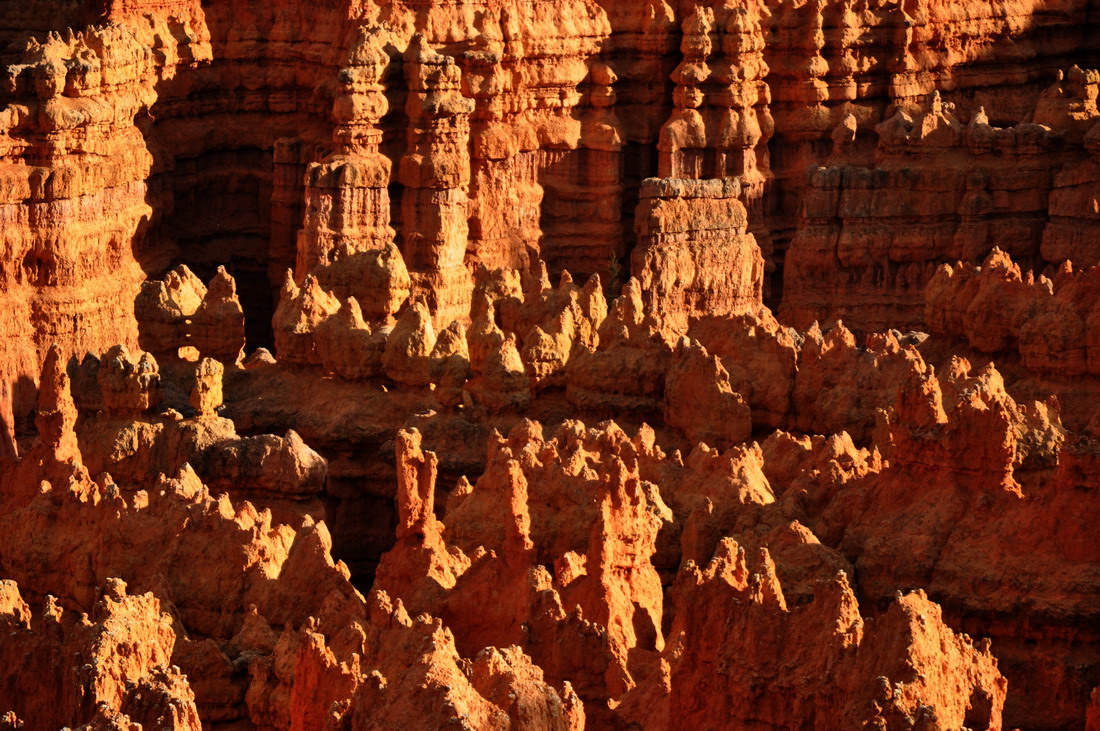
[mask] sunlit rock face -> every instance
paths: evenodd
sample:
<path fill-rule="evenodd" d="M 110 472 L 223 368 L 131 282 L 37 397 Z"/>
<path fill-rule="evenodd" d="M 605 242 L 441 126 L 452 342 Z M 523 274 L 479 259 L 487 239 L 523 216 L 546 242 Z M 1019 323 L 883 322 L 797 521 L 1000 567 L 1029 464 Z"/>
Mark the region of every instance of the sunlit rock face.
<path fill-rule="evenodd" d="M 0 6 L 0 727 L 34 729 L 666 729 L 693 728 L 1100 729 L 1100 550 L 1094 533 L 1100 512 L 1100 8 L 1095 1 L 807 0 L 29 0 Z"/>

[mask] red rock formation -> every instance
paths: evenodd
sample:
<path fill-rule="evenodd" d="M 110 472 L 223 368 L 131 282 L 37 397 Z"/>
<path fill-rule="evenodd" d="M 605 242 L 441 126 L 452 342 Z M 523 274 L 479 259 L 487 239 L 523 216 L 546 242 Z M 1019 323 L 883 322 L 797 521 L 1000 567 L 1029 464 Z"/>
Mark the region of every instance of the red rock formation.
<path fill-rule="evenodd" d="M 899 587 L 922 586 L 944 607 L 946 620 L 964 629 L 987 627 L 1010 686 L 1005 712 L 1022 725 L 1073 724 L 1087 701 L 1088 679 L 1098 660 L 1091 649 L 1078 656 L 1066 637 L 1087 629 L 1093 612 L 1089 599 L 1093 560 L 1083 515 L 1091 498 L 1069 485 L 1087 485 L 1090 469 L 1080 461 L 1088 451 L 1070 445 L 1054 411 L 1044 404 L 1019 404 L 1005 393 L 1003 380 L 992 367 L 971 375 L 969 364 L 959 360 L 937 378 L 914 368 L 904 382 L 889 420 L 889 463 L 871 461 L 850 447 L 834 450 L 832 456 L 816 444 L 806 451 L 800 472 L 781 499 L 804 507 L 810 527 L 854 562 L 865 599 L 885 604 Z M 1026 623 L 996 623 L 994 616 L 1031 617 L 1042 629 L 1028 631 Z M 1083 588 L 1081 593 L 1063 590 L 1067 581 Z M 1042 651 L 1027 650 L 1030 641 L 1040 643 Z M 1065 511 L 1070 503 L 1077 505 L 1071 518 Z M 1037 704 L 1031 698 L 1061 699 Z M 1012 534 L 1010 545 L 1002 537 Z"/>
<path fill-rule="evenodd" d="M 865 442 L 875 424 L 876 410 L 889 407 L 895 400 L 899 383 L 911 369 L 926 370 L 922 357 L 911 341 L 903 345 L 895 332 L 869 336 L 865 347 L 857 347 L 855 337 L 839 320 L 828 333 L 822 334 L 819 328 L 814 327 L 806 334 L 792 393 L 792 424 L 803 431 L 826 434 L 847 431 L 859 442 Z"/>
<path fill-rule="evenodd" d="M 100 363 L 97 377 L 103 406 L 106 413 L 114 415 L 137 415 L 149 410 L 160 402 L 160 382 L 158 365 L 155 359 L 147 353 L 143 353 L 136 362 L 132 360 L 124 347 L 117 346 L 106 353 Z M 197 404 L 193 404 L 198 410 L 203 405 L 201 401 Z M 220 406 L 220 392 L 218 402 Z"/>
<path fill-rule="evenodd" d="M 316 278 L 309 274 L 301 288 L 296 285 L 288 272 L 273 320 L 276 347 L 279 358 L 286 363 L 303 365 L 319 363 L 313 332 L 327 317 L 336 313 L 340 307 L 339 301 L 321 287 Z"/>
<path fill-rule="evenodd" d="M 861 330 L 933 327 L 924 321 L 919 296 L 940 263 L 959 261 L 978 262 L 996 246 L 1033 266 L 1079 258 L 1089 266 L 1097 261 L 1087 245 L 1071 245 L 1073 230 L 1091 215 L 1080 202 L 1090 188 L 1091 155 L 1085 132 L 1100 121 L 1096 108 L 1097 74 L 1074 67 L 1043 93 L 1028 122 L 1004 129 L 992 126 L 984 108 L 974 111 L 966 125 L 956 116 L 954 106 L 935 95 L 925 111 L 914 116 L 901 109 L 875 128 L 879 144 L 872 164 L 863 153 L 838 149 L 829 165 L 812 171 L 801 223 L 786 261 L 783 318 L 800 327 L 842 316 Z"/>
<path fill-rule="evenodd" d="M 1097 161 L 1100 155 L 1100 115 L 1096 111 L 1098 78 L 1096 70 L 1086 72 L 1074 67 L 1069 72 L 1066 85 L 1054 88 L 1055 115 L 1047 123 L 1058 128 L 1070 127 L 1068 139 L 1076 143 L 1079 137 L 1089 157 L 1076 165 L 1066 167 L 1055 176 L 1049 202 L 1050 220 L 1043 232 L 1041 251 L 1044 260 L 1051 262 L 1071 260 L 1082 266 L 1090 266 L 1100 263 L 1100 254 L 1089 234 L 1090 228 L 1095 225 L 1097 213 L 1094 206 L 1090 204 L 1100 183 L 1100 172 Z"/>
<path fill-rule="evenodd" d="M 764 548 L 750 570 L 743 548 L 726 538 L 705 570 L 688 563 L 676 582 L 676 614 L 660 676 L 623 700 L 624 714 L 651 729 L 703 726 L 720 717 L 738 725 L 760 723 L 783 727 L 806 720 L 831 728 L 864 726 L 949 728 L 968 727 L 997 729 L 1006 686 L 987 647 L 976 648 L 968 638 L 956 636 L 944 625 L 939 608 L 921 592 L 898 598 L 886 613 L 874 621 L 864 621 L 845 573 L 815 585 L 812 601 L 796 608 L 788 607 L 770 555 Z M 778 657 L 793 659 L 794 671 L 769 664 Z M 720 623 L 729 630 L 716 637 L 700 629 Z"/>
<path fill-rule="evenodd" d="M 1096 267 L 1074 272 L 1072 264 L 1064 265 L 1052 279 L 1023 272 L 1006 253 L 996 250 L 978 267 L 942 266 L 926 290 L 926 317 L 938 333 L 963 339 L 978 352 L 993 354 L 1018 353 L 1024 366 L 1035 372 L 1071 376 L 1100 373 L 1100 351 L 1093 352 L 1100 344 L 1093 342 L 1091 324 L 1097 316 L 1097 288 L 1094 283 L 1100 275 Z M 994 304 L 998 310 L 998 317 L 984 316 Z"/>
<path fill-rule="evenodd" d="M 382 372 L 382 364 L 388 333 L 381 325 L 372 330 L 365 320 L 358 301 L 350 296 L 341 306 L 339 311 L 321 322 L 314 332 L 314 347 L 321 364 L 327 370 L 347 380 L 367 379 L 379 376 Z"/>
<path fill-rule="evenodd" d="M 769 107 L 770 89 L 764 80 L 770 70 L 762 57 L 766 46 L 764 30 L 769 13 L 764 4 L 755 2 L 736 8 L 719 5 L 715 7 L 698 6 L 685 12 L 681 50 L 684 58 L 671 75 L 677 85 L 673 92 L 674 112 L 662 128 L 658 146 L 660 153 L 659 175 L 663 178 L 686 179 L 737 179 L 741 186 L 731 197 L 741 196 L 749 210 L 753 232 L 767 244 L 768 236 L 763 226 L 764 188 L 770 177 L 767 143 L 774 129 Z M 738 217 L 726 215 L 727 221 L 735 221 Z M 642 199 L 649 197 L 643 188 Z"/>
<path fill-rule="evenodd" d="M 981 9 L 921 3 L 905 8 L 876 9 L 855 3 L 755 3 L 736 9 L 712 2 L 627 9 L 580 1 L 484 7 L 469 17 L 450 3 L 428 3 L 419 9 L 330 2 L 314 14 L 219 1 L 200 7 L 192 0 L 150 3 L 115 0 L 50 12 L 55 28 L 45 27 L 26 6 L 10 10 L 3 19 L 6 41 L 109 17 L 118 35 L 109 48 L 158 49 L 127 70 L 128 86 L 97 87 L 97 74 L 76 73 L 69 84 L 52 74 L 72 59 L 97 57 L 89 68 L 125 67 L 125 57 L 100 53 L 104 30 L 38 44 L 13 69 L 20 104 L 9 105 L 11 159 L 18 180 L 41 160 L 61 160 L 81 171 L 76 149 L 64 142 L 97 123 L 103 149 L 144 152 L 118 179 L 91 176 L 88 193 L 110 195 L 151 206 L 147 221 L 128 215 L 139 262 L 158 270 L 175 258 L 212 273 L 219 262 L 217 240 L 239 270 L 238 282 L 251 308 L 250 338 L 267 317 L 262 295 L 296 259 L 299 280 L 343 249 L 356 254 L 382 250 L 396 237 L 436 315 L 463 317 L 465 275 L 459 263 L 528 266 L 541 253 L 555 271 L 606 272 L 631 248 L 627 232 L 638 187 L 645 176 L 739 179 L 751 224 L 774 268 L 784 249 L 771 250 L 769 227 L 789 238 L 802 194 L 805 164 L 823 162 L 831 133 L 843 120 L 854 119 L 853 137 L 864 138 L 893 102 L 911 112 L 938 88 L 969 117 L 983 104 L 998 124 L 1027 114 L 1057 67 L 1069 67 L 1091 49 L 1082 32 L 1089 6 L 1082 0 Z M 1035 122 L 1059 127 L 1069 115 L 1080 128 L 1089 114 L 1090 75 L 1069 73 L 1065 90 L 1042 98 Z M 126 113 L 102 121 L 70 114 L 57 141 L 45 139 L 69 99 L 115 98 L 125 99 Z M 1077 215 L 1067 198 L 1048 236 L 1052 253 Z M 419 252 L 428 228 L 440 242 L 451 235 L 446 261 Z M 135 268 L 129 288 L 98 304 L 120 314 L 142 278 Z M 91 238 L 115 252 L 127 237 L 97 230 Z M 780 149 L 777 181 L 771 184 L 772 148 Z M 109 220 L 122 206 L 114 199 L 101 205 Z M 74 189 L 43 202 L 74 200 L 83 193 Z M 196 88 L 207 93 L 202 106 L 191 102 Z M 438 208 L 438 222 L 422 218 Z M 23 371 L 37 370 L 28 355 Z"/>
<path fill-rule="evenodd" d="M 744 207 L 738 199 L 740 188 L 736 181 L 692 181 L 667 179 L 646 181 L 642 188 L 637 227 L 638 243 L 632 256 L 631 269 L 642 289 L 644 304 L 649 312 L 672 329 L 686 331 L 690 322 L 705 315 L 735 315 L 751 311 L 762 303 L 763 261 L 753 236 L 746 233 L 748 223 Z"/>
<path fill-rule="evenodd" d="M 0 618 L 0 728 L 555 728 L 1078 728 L 1098 725 L 1096 489 L 1100 475 L 1100 379 L 1097 302 L 1098 11 L 1093 0 L 1019 0 L 1009 3 L 853 0 L 450 0 L 275 2 L 252 0 L 31 0 L 0 7 Z"/>
<path fill-rule="evenodd" d="M 613 413 L 632 412 L 651 413 L 658 410 L 663 394 L 665 376 L 673 351 L 658 327 L 655 318 L 647 314 L 638 282 L 632 278 L 626 285 L 622 296 L 615 301 L 607 318 L 599 328 L 599 345 L 595 351 L 583 351 L 572 359 L 566 375 L 568 397 L 571 402 L 581 409 L 608 409 Z"/>
<path fill-rule="evenodd" d="M 732 390 L 728 375 L 718 358 L 708 354 L 705 348 L 684 338 L 679 344 L 666 377 L 665 392 L 665 420 L 668 425 L 682 429 L 690 441 L 726 446 L 744 441 L 751 435 L 751 413 L 743 397 Z"/>
<path fill-rule="evenodd" d="M 977 358 L 994 357 L 1018 366 L 1015 382 L 1020 392 L 1040 396 L 1053 392 L 1062 401 L 1066 422 L 1079 429 L 1086 429 L 1099 412 L 1092 398 L 1074 398 L 1075 393 L 1094 393 L 1100 364 L 1094 326 L 1098 317 L 1096 280 L 1100 273 L 1096 267 L 1075 271 L 1071 262 L 1064 263 L 1050 278 L 1024 271 L 1006 254 L 996 249 L 979 267 L 961 263 L 941 267 L 925 290 L 925 316 L 943 341 L 955 348 L 972 351 Z"/>
<path fill-rule="evenodd" d="M 492 448 L 490 468 L 475 486 L 460 486 L 450 500 L 445 518 L 452 526 L 443 531 L 430 506 L 437 458 L 420 450 L 418 434 L 403 434 L 399 441 L 398 545 L 383 560 L 378 581 L 423 610 L 440 613 L 454 630 L 459 651 L 475 653 L 488 643 L 517 642 L 555 678 L 572 678 L 592 720 L 610 723 L 602 698 L 623 696 L 615 714 L 657 728 L 674 725 L 674 718 L 762 717 L 784 726 L 784 712 L 800 718 L 847 719 L 846 724 L 913 717 L 921 703 L 943 729 L 968 723 L 997 729 L 1006 688 L 992 655 L 946 629 L 937 607 L 922 594 L 901 599 L 882 619 L 864 623 L 845 574 L 832 575 L 846 563 L 804 528 L 755 533 L 771 519 L 763 509 L 776 504 L 760 467 L 764 456 L 737 457 L 748 471 L 724 473 L 743 486 L 742 498 L 722 503 L 725 531 L 747 530 L 746 542 L 760 546 L 760 565 L 751 575 L 735 539 L 723 538 L 701 555 L 717 554 L 705 575 L 688 559 L 671 591 L 672 641 L 667 645 L 660 615 L 667 603 L 652 561 L 658 549 L 658 534 L 723 494 L 711 480 L 723 476 L 722 460 L 694 457 L 681 476 L 643 432 L 632 441 L 614 426 L 586 433 L 581 425 L 545 440 L 538 425 L 529 423 Z M 600 656 L 577 652 L 548 655 L 542 634 L 550 628 L 561 643 L 581 643 L 561 609 L 573 606 L 606 642 L 602 664 L 592 665 Z M 655 486 L 630 473 L 641 463 L 673 489 L 673 511 L 664 505 Z M 773 544 L 798 603 L 789 607 L 766 544 Z M 685 525 L 684 548 L 701 549 L 698 518 L 693 514 Z M 745 630 L 721 634 L 717 643 L 709 629 L 716 623 L 746 622 Z M 776 658 L 793 658 L 799 670 L 786 680 Z M 732 686 L 712 691 L 715 665 Z M 768 677 L 766 684 L 732 690 L 749 677 Z M 599 473 L 587 478 L 575 469 L 592 460 Z M 538 563 L 557 553 L 552 579 Z M 810 670 L 817 665 L 850 668 L 843 674 Z M 788 649 L 770 648 L 761 638 L 790 644 Z M 794 705 L 783 701 L 793 690 L 800 700 Z M 801 540 L 782 538 L 794 530 Z"/>
<path fill-rule="evenodd" d="M 1008 5 L 922 2 L 878 7 L 858 2 L 828 0 L 821 2 L 772 2 L 771 31 L 763 56 L 771 71 L 766 79 L 771 90 L 771 112 L 776 125 L 772 148 L 786 153 L 774 155 L 771 167 L 780 191 L 769 225 L 777 239 L 789 240 L 808 223 L 793 224 L 803 200 L 811 206 L 815 190 L 823 185 L 806 179 L 806 168 L 825 163 L 834 131 L 850 114 L 856 124 L 856 149 L 865 149 L 875 126 L 890 116 L 892 106 L 911 114 L 926 106 L 936 90 L 960 109 L 967 120 L 983 105 L 997 124 L 1014 124 L 1026 116 L 1057 70 L 1079 62 L 1080 35 L 1091 13 L 1088 2 L 1024 3 Z M 839 314 L 850 320 L 852 309 Z"/>
<path fill-rule="evenodd" d="M 753 423 L 776 427 L 782 425 L 791 409 L 791 393 L 798 367 L 799 353 L 798 335 L 780 326 L 769 310 L 764 309 L 756 313 L 735 318 L 708 317 L 697 322 L 689 331 L 689 336 L 697 340 L 711 353 L 717 356 L 729 375 L 732 390 L 741 394 L 751 407 Z"/>
<path fill-rule="evenodd" d="M 140 345 L 148 352 L 173 358 L 178 356 L 181 348 L 193 348 L 201 354 L 229 364 L 237 362 L 242 356 L 245 339 L 245 318 L 237 293 L 235 280 L 221 266 L 207 287 L 184 265 L 169 273 L 165 280 L 145 283 L 133 307 L 138 320 Z"/>
<path fill-rule="evenodd" d="M 40 612 L 33 612 L 12 580 L 0 583 L 0 618 L 7 636 L 3 645 L 5 673 L 0 679 L 2 705 L 28 728 L 72 727 L 102 719 L 129 729 L 133 723 L 156 728 L 200 730 L 201 724 L 194 694 L 180 668 L 170 664 L 177 639 L 172 620 L 152 593 L 128 595 L 125 582 L 108 578 L 91 614 L 78 617 L 59 606 L 53 596 L 47 597 Z M 52 693 L 42 694 L 43 685 L 50 685 Z"/>
<path fill-rule="evenodd" d="M 4 377 L 10 381 L 34 377 L 48 347 L 56 341 L 66 354 L 103 349 L 117 342 L 136 346 L 137 330 L 131 307 L 145 277 L 143 268 L 159 255 L 143 245 L 151 219 L 160 217 L 157 195 L 148 182 L 156 163 L 137 122 L 154 100 L 160 78 L 209 57 L 210 48 L 202 27 L 186 14 L 173 21 L 184 34 L 191 33 L 188 44 L 159 41 L 160 54 L 150 52 L 156 37 L 175 39 L 166 16 L 152 17 L 143 27 L 120 24 L 92 27 L 80 32 L 51 33 L 39 43 L 24 35 L 25 53 L 4 73 L 8 90 L 0 117 L 0 155 L 4 168 L 2 215 L 5 222 L 4 294 Z M 27 410 L 34 393 L 21 386 L 14 395 L 18 411 Z"/>

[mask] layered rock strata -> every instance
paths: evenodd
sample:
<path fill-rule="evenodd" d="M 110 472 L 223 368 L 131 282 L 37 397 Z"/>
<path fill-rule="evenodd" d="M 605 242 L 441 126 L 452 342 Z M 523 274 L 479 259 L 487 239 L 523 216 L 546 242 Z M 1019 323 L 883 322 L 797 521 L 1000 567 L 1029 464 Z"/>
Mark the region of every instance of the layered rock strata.
<path fill-rule="evenodd" d="M 1081 236 L 1094 222 L 1096 140 L 1100 132 L 1100 116 L 1096 104 L 1100 74 L 1073 67 L 1042 94 L 1025 122 L 1004 129 L 993 125 L 984 107 L 961 119 L 955 106 L 936 95 L 920 114 L 900 110 L 875 128 L 878 138 L 872 161 L 856 140 L 856 118 L 849 118 L 850 127 L 839 125 L 830 162 L 811 171 L 802 218 L 786 259 L 784 300 L 779 312 L 796 326 L 842 317 L 861 330 L 934 327 L 923 319 L 921 294 L 940 264 L 963 261 L 977 265 L 996 246 L 1037 273 L 1071 260 L 1084 267 L 1097 263 L 1096 252 Z"/>
<path fill-rule="evenodd" d="M 8 63 L 2 152 L 10 189 L 11 283 L 30 281 L 35 294 L 11 295 L 11 339 L 27 343 L 32 321 L 71 352 L 135 343 L 130 305 L 145 275 L 185 263 L 205 280 L 224 264 L 243 293 L 251 344 L 272 345 L 268 322 L 285 269 L 294 268 L 299 282 L 339 250 L 376 251 L 396 241 L 437 318 L 467 317 L 463 279 L 480 264 L 526 268 L 542 257 L 554 272 L 613 275 L 629 264 L 638 189 L 645 177 L 739 179 L 749 224 L 773 273 L 767 289 L 778 297 L 784 254 L 804 197 L 811 219 L 821 218 L 821 202 L 804 195 L 806 166 L 826 163 L 837 138 L 865 150 L 892 106 L 912 115 L 938 91 L 968 119 L 986 116 L 995 124 L 1014 123 L 1035 108 L 1033 122 L 1060 132 L 1066 119 L 1061 98 L 1082 100 L 1071 114 L 1079 128 L 1096 93 L 1091 77 L 1070 70 L 1055 91 L 1040 92 L 1058 70 L 1089 63 L 1088 4 L 1081 0 L 977 9 L 922 3 L 901 10 L 850 3 L 655 3 L 629 10 L 587 0 L 485 7 L 468 13 L 447 2 L 405 6 L 326 2 L 312 12 L 219 1 L 59 2 L 11 7 L 0 22 Z M 1055 177 L 1049 232 L 1022 232 L 1052 262 L 1071 258 L 1065 248 L 1082 246 L 1089 174 L 1079 155 L 1071 169 L 1041 168 Z M 792 317 L 818 316 L 840 284 L 807 270 L 802 256 Z M 9 379 L 24 412 L 33 398 L 28 389 L 49 343 L 40 337 L 33 349 L 13 344 Z M 56 243 L 57 217 L 82 221 L 83 243 Z M 874 261 L 893 288 L 907 258 Z M 104 271 L 116 272 L 117 287 L 95 282 Z M 979 202 L 951 216 L 984 216 Z M 871 264 L 845 261 L 859 280 Z M 910 307 L 912 298 L 889 297 L 889 306 Z M 45 215 L 20 215 L 31 200 Z M 993 210 L 1032 211 L 1009 201 Z M 863 330 L 901 323 L 854 322 Z M 83 322 L 96 322 L 96 336 L 82 335 Z"/>
<path fill-rule="evenodd" d="M 744 205 L 738 200 L 741 190 L 737 180 L 696 180 L 650 179 L 643 184 L 637 220 L 638 243 L 632 255 L 631 270 L 642 288 L 644 305 L 649 312 L 675 329 L 686 331 L 690 322 L 706 315 L 720 316 L 742 314 L 758 308 L 763 300 L 764 262 L 754 236 L 747 233 L 748 222 Z"/>
<path fill-rule="evenodd" d="M 1098 725 L 1100 688 L 1095 494 L 1100 475 L 1097 283 L 1098 12 L 1091 0 L 998 3 L 853 1 L 335 0 L 296 4 L 238 0 L 34 0 L 0 8 L 0 690 L 0 728 L 332 728 L 643 729 L 702 728 L 1071 729 Z"/>

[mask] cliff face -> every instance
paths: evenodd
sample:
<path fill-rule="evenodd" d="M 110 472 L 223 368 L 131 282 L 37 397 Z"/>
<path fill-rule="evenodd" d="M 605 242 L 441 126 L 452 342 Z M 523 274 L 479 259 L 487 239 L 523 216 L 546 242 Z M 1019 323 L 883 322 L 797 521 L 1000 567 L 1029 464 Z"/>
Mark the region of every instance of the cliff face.
<path fill-rule="evenodd" d="M 960 109 L 937 95 L 926 109 L 914 115 L 901 110 L 875 128 L 878 138 L 872 161 L 870 151 L 862 151 L 851 119 L 837 128 L 833 153 L 827 164 L 810 172 L 802 223 L 788 254 L 782 315 L 804 327 L 815 319 L 825 320 L 842 315 L 862 329 L 935 326 L 925 321 L 919 296 L 940 264 L 960 261 L 978 263 L 997 247 L 1036 271 L 1052 270 L 1070 259 L 1080 266 L 1095 265 L 1097 253 L 1083 232 L 1095 225 L 1095 159 L 1100 117 L 1096 104 L 1100 75 L 1074 67 L 1044 91 L 1024 122 L 1005 128 L 992 125 L 984 107 L 972 113 L 965 125 L 958 116 Z"/>
<path fill-rule="evenodd" d="M 1065 729 L 1097 726 L 1100 682 L 1095 490 L 1100 479 L 1100 212 L 1100 5 L 1091 0 L 967 3 L 944 0 L 402 0 L 32 0 L 0 8 L 0 624 L 0 728 L 588 728 Z"/>
<path fill-rule="evenodd" d="M 9 56 L 0 158 L 6 169 L 9 293 L 26 281 L 35 289 L 10 299 L 11 380 L 32 379 L 51 338 L 73 353 L 134 340 L 130 303 L 142 278 L 183 262 L 205 279 L 226 265 L 244 294 L 250 343 L 271 346 L 270 319 L 287 268 L 300 280 L 338 255 L 397 246 L 439 325 L 469 315 L 469 272 L 479 265 L 526 268 L 543 258 L 553 273 L 643 276 L 634 231 L 648 216 L 646 203 L 635 213 L 644 177 L 738 179 L 748 225 L 765 257 L 770 295 L 780 295 L 786 245 L 794 238 L 783 311 L 801 328 L 817 317 L 851 316 L 857 299 L 841 300 L 850 283 L 870 288 L 864 329 L 921 323 L 917 309 L 928 263 L 984 256 L 982 239 L 1055 264 L 1080 257 L 1089 219 L 1087 158 L 1075 150 L 1095 113 L 1095 78 L 1075 70 L 1046 92 L 1057 70 L 1092 60 L 1087 21 L 1095 11 L 1084 0 L 974 6 L 924 2 L 904 8 L 874 3 L 650 3 L 628 8 L 588 1 L 490 4 L 325 2 L 287 7 L 255 2 L 100 2 L 24 4 L 5 11 L 0 39 Z M 874 182 L 857 171 L 804 173 L 840 154 L 866 155 L 882 122 Z M 914 188 L 936 192 L 917 212 L 859 199 L 876 190 Z M 1068 150 L 1026 130 L 997 133 L 989 124 L 1015 124 L 1027 115 L 1065 135 Z M 912 130 L 909 115 L 926 110 L 937 89 L 954 112 L 933 111 Z M 98 272 L 114 271 L 116 285 L 95 296 Z M 868 248 L 861 243 L 881 227 L 902 227 Z M 890 239 L 930 234 L 930 244 L 890 244 Z M 892 168 L 912 165 L 922 172 L 886 180 Z M 954 118 L 974 120 L 964 144 Z M 831 247 L 842 265 L 834 271 L 823 257 Z M 23 385 L 16 394 L 24 410 L 32 397 Z M 956 229 L 971 243 L 951 246 Z M 986 217 L 1008 215 L 990 228 Z"/>
<path fill-rule="evenodd" d="M 196 40 L 194 49 L 163 40 L 174 39 L 166 19 L 144 27 L 110 24 L 24 42 L 26 47 L 17 64 L 7 67 L 7 98 L 0 124 L 3 176 L 4 261 L 3 270 L 5 380 L 15 385 L 16 410 L 25 410 L 33 399 L 33 387 L 29 382 L 51 342 L 61 343 L 69 354 L 104 349 L 114 343 L 136 345 L 137 331 L 132 302 L 148 271 L 154 271 L 155 252 L 145 244 L 146 233 L 163 212 L 154 185 L 155 157 L 140 129 L 156 99 L 157 80 L 177 65 L 191 63 L 192 49 L 203 54 L 202 29 L 192 21 Z M 160 46 L 159 58 L 153 51 L 154 42 Z"/>

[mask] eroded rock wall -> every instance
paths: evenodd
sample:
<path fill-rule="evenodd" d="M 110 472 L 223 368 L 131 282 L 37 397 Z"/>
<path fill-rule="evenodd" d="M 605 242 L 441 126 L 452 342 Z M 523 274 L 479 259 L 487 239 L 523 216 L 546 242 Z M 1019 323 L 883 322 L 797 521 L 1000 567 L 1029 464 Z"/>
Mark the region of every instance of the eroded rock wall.
<path fill-rule="evenodd" d="M 1095 491 L 1100 479 L 1100 346 L 1097 324 L 1100 8 L 1090 0 L 947 1 L 777 0 L 333 0 L 282 4 L 255 0 L 39 0 L 0 8 L 0 635 L 0 728 L 161 728 L 705 728 L 1061 729 L 1095 725 L 1100 687 Z"/>

